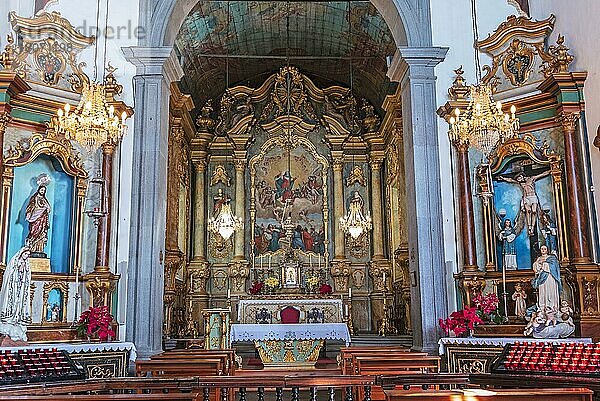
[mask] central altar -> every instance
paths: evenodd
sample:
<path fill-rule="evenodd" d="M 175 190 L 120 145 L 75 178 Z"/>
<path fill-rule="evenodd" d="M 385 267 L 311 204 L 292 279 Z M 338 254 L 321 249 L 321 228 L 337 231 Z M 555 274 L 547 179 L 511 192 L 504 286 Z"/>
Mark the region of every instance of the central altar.
<path fill-rule="evenodd" d="M 344 322 L 344 313 L 342 300 L 339 298 L 326 298 L 307 295 L 297 296 L 288 296 L 283 297 L 279 296 L 254 298 L 250 299 L 240 299 L 238 303 L 237 318 L 237 322 L 245 324 L 273 324 L 282 323 L 281 318 L 281 312 L 287 308 L 295 308 L 298 312 L 298 323 L 307 323 L 311 324 L 322 323 L 340 323 Z"/>
<path fill-rule="evenodd" d="M 253 341 L 263 363 L 265 369 L 286 367 L 303 368 L 314 368 L 317 358 L 325 340 L 343 340 L 346 345 L 350 345 L 350 335 L 346 323 L 324 323 L 300 324 L 232 324 L 231 329 L 231 342 L 248 342 Z"/>

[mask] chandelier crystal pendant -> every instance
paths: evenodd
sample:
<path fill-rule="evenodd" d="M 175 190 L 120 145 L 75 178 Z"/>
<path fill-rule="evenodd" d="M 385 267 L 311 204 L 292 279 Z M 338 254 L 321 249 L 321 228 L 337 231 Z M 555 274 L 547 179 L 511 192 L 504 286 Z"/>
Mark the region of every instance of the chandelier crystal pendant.
<path fill-rule="evenodd" d="M 515 116 L 516 108 L 513 104 L 510 108 L 510 114 L 502 112 L 502 102 L 494 102 L 492 91 L 492 86 L 488 84 L 479 84 L 470 87 L 470 101 L 465 113 L 461 115 L 460 109 L 456 108 L 454 112 L 454 116 L 450 118 L 450 129 L 449 136 L 452 141 L 467 143 L 481 151 L 487 159 L 499 143 L 516 135 L 519 130 L 519 119 Z"/>
<path fill-rule="evenodd" d="M 213 218 L 211 217 L 208 221 L 207 227 L 209 232 L 220 235 L 224 240 L 228 240 L 235 232 L 242 229 L 244 225 L 242 219 L 234 215 L 231 209 L 230 201 L 226 200 L 222 205 L 217 216 Z"/>
<path fill-rule="evenodd" d="M 83 88 L 81 98 L 77 107 L 72 111 L 69 103 L 65 104 L 63 109 L 58 109 L 57 113 L 59 131 L 63 132 L 66 138 L 77 142 L 90 151 L 98 148 L 103 144 L 107 142 L 118 143 L 127 131 L 127 126 L 125 122 L 127 118 L 127 113 L 123 112 L 120 117 L 115 115 L 115 109 L 113 105 L 108 105 L 106 99 L 106 94 L 105 85 L 93 82 Z"/>
<path fill-rule="evenodd" d="M 356 191 L 354 196 L 350 202 L 349 209 L 346 216 L 340 218 L 340 227 L 342 231 L 349 234 L 353 239 L 357 239 L 364 233 L 372 229 L 372 220 L 368 213 L 365 216 L 362 211 L 364 202 L 358 193 Z"/>

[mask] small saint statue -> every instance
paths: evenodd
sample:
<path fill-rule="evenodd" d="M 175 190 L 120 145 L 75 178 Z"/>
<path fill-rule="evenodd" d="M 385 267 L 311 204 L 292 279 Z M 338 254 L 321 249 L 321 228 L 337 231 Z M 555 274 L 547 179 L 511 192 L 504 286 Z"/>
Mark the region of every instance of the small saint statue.
<path fill-rule="evenodd" d="M 512 221 L 509 219 L 505 219 L 501 230 L 498 235 L 498 237 L 501 242 L 502 246 L 503 264 L 502 266 L 504 270 L 517 270 L 517 256 L 515 240 L 517 236 L 516 230 L 512 225 Z"/>
<path fill-rule="evenodd" d="M 34 257 L 41 257 L 46 258 L 47 256 L 44 251 L 46 245 L 48 240 L 49 220 L 51 210 L 51 206 L 46 197 L 47 186 L 50 182 L 50 177 L 46 174 L 41 174 L 37 180 L 38 188 L 34 194 L 29 200 L 26 209 L 25 217 L 29 225 L 29 232 L 26 238 L 26 244 L 30 249 Z"/>
<path fill-rule="evenodd" d="M 524 318 L 526 315 L 526 301 L 527 295 L 521 283 L 515 283 L 515 291 L 512 295 L 512 298 L 515 303 L 515 315 L 520 318 Z"/>
<path fill-rule="evenodd" d="M 538 308 L 541 310 L 550 309 L 557 313 L 560 306 L 560 294 L 562 291 L 562 285 L 560 275 L 560 267 L 559 262 L 555 255 L 549 253 L 548 247 L 545 244 L 540 246 L 541 255 L 536 260 L 533 264 L 533 268 L 535 276 L 532 281 L 533 287 L 538 290 Z"/>
<path fill-rule="evenodd" d="M 0 334 L 7 336 L 14 341 L 27 341 L 27 324 L 31 323 L 31 309 L 30 294 L 31 272 L 29 263 L 30 250 L 26 245 L 16 253 L 9 262 L 5 270 L 0 291 Z"/>

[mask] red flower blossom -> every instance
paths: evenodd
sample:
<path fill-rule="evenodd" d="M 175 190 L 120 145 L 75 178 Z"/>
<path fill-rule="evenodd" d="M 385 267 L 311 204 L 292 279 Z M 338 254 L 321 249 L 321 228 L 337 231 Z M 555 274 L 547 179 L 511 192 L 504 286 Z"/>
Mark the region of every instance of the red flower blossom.
<path fill-rule="evenodd" d="M 319 291 L 320 295 L 324 295 L 331 294 L 332 292 L 332 287 L 328 284 L 326 283 L 322 283 L 319 289 Z"/>
<path fill-rule="evenodd" d="M 448 319 L 440 319 L 439 322 L 440 327 L 447 335 L 452 331 L 458 337 L 469 330 L 473 330 L 477 324 L 482 324 L 483 322 L 477 313 L 477 308 L 473 307 L 467 307 L 467 308 L 452 313 Z"/>
<path fill-rule="evenodd" d="M 251 288 L 249 289 L 249 293 L 252 295 L 256 295 L 260 293 L 261 292 L 264 285 L 264 283 L 260 281 L 254 281 Z"/>
<path fill-rule="evenodd" d="M 91 337 L 97 334 L 100 341 L 105 341 L 110 337 L 115 337 L 115 332 L 111 329 L 111 324 L 114 318 L 109 312 L 107 306 L 102 306 L 100 307 L 91 307 L 82 313 L 78 321 L 77 327 L 77 331 L 80 337 Z"/>
<path fill-rule="evenodd" d="M 494 293 L 490 293 L 484 296 L 480 294 L 474 297 L 473 301 L 476 307 L 482 311 L 486 316 L 494 312 L 498 309 L 499 301 L 498 296 Z"/>

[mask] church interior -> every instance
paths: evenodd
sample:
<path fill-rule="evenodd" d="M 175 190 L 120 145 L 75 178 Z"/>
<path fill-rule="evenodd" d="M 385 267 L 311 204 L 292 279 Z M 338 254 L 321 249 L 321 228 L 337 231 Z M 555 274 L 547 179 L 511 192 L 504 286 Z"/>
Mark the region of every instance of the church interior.
<path fill-rule="evenodd" d="M 107 400 L 290 401 L 520 400 L 600 400 L 600 193 L 595 190 L 600 174 L 600 58 L 595 50 L 600 6 L 593 0 L 369 0 L 309 1 L 285 0 L 4 0 L 0 6 L 0 167 L 0 400 Z"/>

